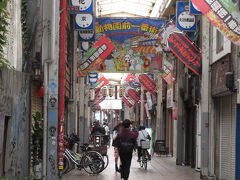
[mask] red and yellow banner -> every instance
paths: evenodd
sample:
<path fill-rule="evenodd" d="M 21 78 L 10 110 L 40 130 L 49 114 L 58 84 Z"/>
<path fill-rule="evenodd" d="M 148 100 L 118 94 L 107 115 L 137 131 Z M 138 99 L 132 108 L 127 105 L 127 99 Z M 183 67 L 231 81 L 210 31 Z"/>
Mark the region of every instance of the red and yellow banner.
<path fill-rule="evenodd" d="M 234 4 L 232 0 L 191 0 L 197 7 L 209 20 L 212 24 L 216 27 L 231 41 L 238 46 L 240 46 L 240 13 L 237 5 Z"/>

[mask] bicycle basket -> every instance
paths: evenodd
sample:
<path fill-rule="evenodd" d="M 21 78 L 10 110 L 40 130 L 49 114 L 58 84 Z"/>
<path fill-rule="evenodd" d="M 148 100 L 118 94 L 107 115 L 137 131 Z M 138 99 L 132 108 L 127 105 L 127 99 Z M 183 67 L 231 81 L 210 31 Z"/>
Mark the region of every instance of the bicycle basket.
<path fill-rule="evenodd" d="M 143 149 L 149 149 L 150 147 L 150 141 L 148 140 L 141 140 L 140 142 L 142 150 Z"/>

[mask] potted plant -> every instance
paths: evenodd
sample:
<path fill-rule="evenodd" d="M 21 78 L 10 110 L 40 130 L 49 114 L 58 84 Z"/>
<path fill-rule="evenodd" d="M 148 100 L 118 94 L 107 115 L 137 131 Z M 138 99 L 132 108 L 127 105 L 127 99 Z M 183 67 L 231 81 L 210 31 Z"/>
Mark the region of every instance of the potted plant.
<path fill-rule="evenodd" d="M 42 169 L 43 151 L 43 130 L 41 120 L 41 116 L 40 112 L 36 112 L 32 117 L 33 117 L 32 129 L 31 144 L 31 160 L 34 173 L 37 179 L 41 179 L 42 177 Z"/>

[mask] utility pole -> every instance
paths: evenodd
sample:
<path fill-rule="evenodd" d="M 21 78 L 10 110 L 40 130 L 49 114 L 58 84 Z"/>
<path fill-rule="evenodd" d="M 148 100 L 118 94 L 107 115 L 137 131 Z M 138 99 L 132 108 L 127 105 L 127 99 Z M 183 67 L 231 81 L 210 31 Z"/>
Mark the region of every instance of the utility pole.
<path fill-rule="evenodd" d="M 44 136 L 43 159 L 43 179 L 52 180 L 58 180 L 57 157 L 57 137 L 58 133 L 57 129 L 58 119 L 58 57 L 59 47 L 59 12 L 59 5 L 58 1 L 54 0 L 51 1 L 45 0 L 42 2 L 43 18 L 42 16 L 43 27 L 42 50 L 42 57 L 44 65 Z"/>
<path fill-rule="evenodd" d="M 201 177 L 204 178 L 208 177 L 208 173 L 209 169 L 208 170 L 209 162 L 209 106 L 208 102 L 209 98 L 209 59 L 210 55 L 209 48 L 210 50 L 209 39 L 210 35 L 209 31 L 210 27 L 210 24 L 206 17 L 202 16 L 202 28 L 203 32 L 202 33 L 203 35 L 202 40 L 203 38 L 202 44 L 203 42 L 202 50 L 203 54 L 202 55 L 202 70 L 203 70 L 202 74 L 201 95 L 201 120 L 200 118 L 201 124 Z"/>
<path fill-rule="evenodd" d="M 142 86 L 141 87 L 141 101 L 140 116 L 140 125 L 144 125 L 146 124 L 143 124 L 144 118 L 144 90 Z"/>
<path fill-rule="evenodd" d="M 161 73 L 159 73 L 157 79 L 157 83 L 158 81 L 157 86 L 157 114 L 156 123 L 155 136 L 156 140 L 163 140 L 164 129 L 163 125 L 162 114 L 162 78 Z"/>

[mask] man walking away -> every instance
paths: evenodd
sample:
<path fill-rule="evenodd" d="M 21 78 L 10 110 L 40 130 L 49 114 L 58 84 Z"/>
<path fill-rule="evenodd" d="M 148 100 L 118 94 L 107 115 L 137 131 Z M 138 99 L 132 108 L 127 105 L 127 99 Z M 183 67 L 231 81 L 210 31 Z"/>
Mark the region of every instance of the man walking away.
<path fill-rule="evenodd" d="M 130 129 L 130 124 L 131 124 L 130 120 L 126 119 L 125 119 L 122 124 L 122 128 L 123 128 L 121 133 L 117 135 L 114 146 L 118 148 L 119 152 L 120 159 L 122 163 L 121 172 L 121 179 L 127 180 L 129 176 L 131 163 L 133 150 L 136 145 L 136 137 L 135 133 L 131 132 Z"/>

